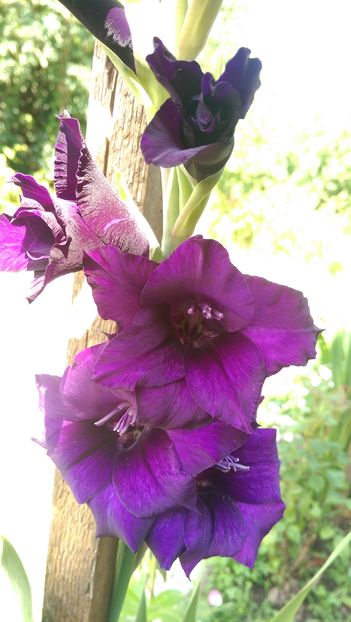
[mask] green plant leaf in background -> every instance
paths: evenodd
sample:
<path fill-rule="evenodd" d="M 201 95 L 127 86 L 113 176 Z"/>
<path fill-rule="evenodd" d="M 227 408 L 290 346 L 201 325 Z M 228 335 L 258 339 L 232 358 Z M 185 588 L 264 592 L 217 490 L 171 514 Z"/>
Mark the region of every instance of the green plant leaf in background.
<path fill-rule="evenodd" d="M 7 622 L 32 622 L 32 598 L 30 585 L 23 565 L 19 557 L 11 543 L 4 537 L 0 535 L 0 554 L 1 558 L 0 575 L 0 591 L 1 595 L 0 606 L 0 619 Z"/>
<path fill-rule="evenodd" d="M 135 622 L 147 622 L 147 612 L 146 601 L 145 590 L 143 590 L 136 618 L 135 617 Z"/>
<path fill-rule="evenodd" d="M 108 622 L 118 622 L 128 588 L 129 582 L 135 568 L 138 556 L 138 552 L 134 554 L 122 540 L 118 540 L 118 545 L 116 559 L 114 580 L 112 588 L 110 605 L 108 618 Z"/>
<path fill-rule="evenodd" d="M 310 581 L 287 603 L 284 606 L 269 622 L 294 622 L 296 613 L 297 613 L 306 597 L 310 591 L 314 586 L 320 577 L 348 545 L 351 540 L 351 532 L 346 536 L 344 537 L 334 550 L 327 560 Z"/>
<path fill-rule="evenodd" d="M 195 622 L 196 618 L 197 607 L 199 598 L 200 590 L 200 581 L 193 591 L 190 598 L 189 604 L 183 619 L 183 622 Z"/>

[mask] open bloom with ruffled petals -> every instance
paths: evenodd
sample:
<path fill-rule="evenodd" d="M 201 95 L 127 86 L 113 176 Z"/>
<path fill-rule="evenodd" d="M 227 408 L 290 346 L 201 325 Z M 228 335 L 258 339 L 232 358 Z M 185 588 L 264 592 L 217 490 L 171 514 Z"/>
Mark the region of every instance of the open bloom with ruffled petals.
<path fill-rule="evenodd" d="M 0 215 L 0 270 L 33 270 L 35 276 L 31 293 L 28 298 L 31 302 L 51 280 L 59 276 L 82 268 L 83 252 L 107 244 L 114 244 L 122 250 L 140 254 L 148 254 L 148 242 L 139 224 L 140 215 L 127 208 L 114 192 L 93 161 L 85 145 L 76 119 L 62 116 L 56 146 L 55 175 L 56 197 L 52 196 L 45 187 L 37 183 L 33 177 L 17 173 L 12 181 L 21 188 L 22 196 L 21 205 L 12 218 L 6 214 Z"/>
<path fill-rule="evenodd" d="M 101 42 L 114 52 L 130 69 L 135 70 L 131 36 L 123 5 L 116 0 L 59 0 L 63 5 Z"/>
<path fill-rule="evenodd" d="M 139 387 L 148 388 L 152 400 L 162 409 L 162 403 L 172 404 L 172 417 L 176 420 L 178 411 L 201 409 L 213 418 L 221 420 L 246 433 L 252 433 L 255 425 L 256 412 L 265 378 L 288 365 L 303 365 L 314 356 L 317 331 L 313 324 L 306 299 L 298 291 L 255 277 L 245 276 L 231 264 L 227 251 L 218 242 L 197 236 L 185 241 L 165 260 L 157 264 L 145 258 L 121 253 L 115 248 L 107 246 L 88 253 L 84 261 L 85 272 L 100 314 L 103 318 L 115 320 L 119 324 L 120 332 L 103 347 L 95 365 L 94 379 L 106 386 L 125 388 L 132 391 Z"/>
<path fill-rule="evenodd" d="M 249 59 L 250 50 L 242 47 L 227 64 L 223 73 L 216 81 L 210 73 L 203 73 L 197 61 L 179 61 L 170 53 L 159 39 L 154 38 L 155 51 L 146 58 L 150 67 L 161 84 L 167 89 L 171 97 L 166 100 L 144 132 L 141 142 L 141 148 L 146 162 L 165 167 L 172 167 L 183 164 L 195 180 L 199 181 L 221 170 L 231 154 L 234 144 L 234 129 L 239 119 L 244 118 L 253 100 L 255 92 L 260 84 L 259 76 L 262 63 L 257 59 Z"/>
<path fill-rule="evenodd" d="M 285 506 L 280 496 L 279 481 L 279 466 L 275 438 L 275 429 L 258 429 L 246 442 L 242 447 L 213 467 L 198 475 L 197 480 L 197 512 L 181 508 L 174 508 L 157 517 L 152 526 L 147 537 L 147 542 L 163 568 L 168 569 L 178 556 L 187 575 L 200 560 L 216 555 L 229 556 L 250 567 L 254 565 L 260 543 L 275 523 L 282 518 Z"/>
<path fill-rule="evenodd" d="M 154 421 L 153 409 L 139 406 L 143 403 L 143 390 L 136 392 L 123 389 L 109 389 L 91 380 L 94 362 L 102 346 L 95 346 L 81 352 L 62 378 L 44 375 L 38 376 L 37 381 L 41 397 L 41 407 L 45 416 L 45 427 L 43 440 L 39 439 L 71 488 L 79 503 L 88 503 L 96 519 L 98 535 L 115 535 L 123 538 L 134 551 L 139 547 L 152 523 L 154 516 L 176 505 L 194 509 L 196 505 L 197 484 L 195 479 L 198 474 L 221 460 L 245 441 L 247 435 L 238 433 L 228 425 L 210 420 L 190 423 L 191 411 L 184 428 L 173 428 L 174 422 L 158 415 Z"/>

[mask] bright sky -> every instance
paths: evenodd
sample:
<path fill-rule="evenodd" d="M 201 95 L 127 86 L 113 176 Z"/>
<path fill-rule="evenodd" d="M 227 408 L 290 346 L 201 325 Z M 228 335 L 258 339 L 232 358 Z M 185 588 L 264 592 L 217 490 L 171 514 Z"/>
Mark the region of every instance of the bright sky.
<path fill-rule="evenodd" d="M 50 508 L 50 486 L 52 467 L 39 448 L 30 441 L 32 433 L 32 419 L 36 409 L 37 396 L 32 378 L 36 372 L 62 373 L 65 362 L 67 333 L 73 333 L 70 306 L 70 279 L 62 279 L 52 285 L 40 299 L 29 307 L 24 299 L 30 275 L 11 276 L 0 274 L 0 284 L 2 295 L 1 313 L 2 386 L 1 393 L 3 424 L 0 442 L 0 467 L 3 479 L 2 490 L 2 508 L 0 514 L 0 531 L 10 538 L 21 555 L 33 582 L 38 567 L 44 560 Z M 351 54 L 351 4 L 349 0 L 252 0 L 239 3 L 238 16 L 229 31 L 233 44 L 233 52 L 241 45 L 251 47 L 253 55 L 260 57 L 263 63 L 262 86 L 255 102 L 255 110 L 246 122 L 260 120 L 260 108 L 271 111 L 271 122 L 284 143 L 290 125 L 307 128 L 313 117 L 319 117 L 327 133 L 336 127 L 349 129 L 351 118 L 350 64 Z M 288 259 L 283 271 L 297 279 L 295 268 Z M 75 317 L 74 331 L 83 332 L 86 326 L 77 322 L 77 318 L 82 316 L 80 311 Z M 213 35 L 219 39 L 224 36 L 222 27 L 218 26 Z M 37 611 L 40 594 L 40 584 L 35 593 L 35 603 Z M 253 271 L 260 258 L 253 255 L 251 261 Z M 309 222 L 300 225 L 308 233 Z M 279 273 L 279 266 L 271 269 Z"/>

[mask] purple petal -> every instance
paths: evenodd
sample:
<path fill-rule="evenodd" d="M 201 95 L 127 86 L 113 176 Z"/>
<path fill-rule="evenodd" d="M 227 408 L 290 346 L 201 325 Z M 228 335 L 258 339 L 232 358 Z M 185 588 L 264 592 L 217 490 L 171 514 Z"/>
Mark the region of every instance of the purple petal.
<path fill-rule="evenodd" d="M 156 387 L 138 387 L 136 392 L 138 408 L 138 415 L 140 423 L 154 427 L 168 428 L 179 428 L 190 424 L 194 425 L 208 418 L 208 415 L 196 404 L 192 398 L 184 380 L 180 380 Z"/>
<path fill-rule="evenodd" d="M 49 210 L 54 211 L 54 205 L 51 196 L 47 189 L 43 186 L 37 183 L 33 177 L 29 175 L 25 175 L 21 173 L 16 173 L 11 180 L 14 184 L 20 187 L 24 197 L 33 201 L 34 201 L 41 206 Z M 31 206 L 35 208 L 35 205 Z"/>
<path fill-rule="evenodd" d="M 97 356 L 103 346 L 99 345 L 81 351 L 75 358 L 72 366 L 68 368 L 62 382 L 61 391 L 63 401 L 67 408 L 69 415 L 65 417 L 73 421 L 83 419 L 96 421 L 102 418 L 116 408 L 120 400 L 119 393 L 101 385 L 95 382 L 91 379 Z"/>
<path fill-rule="evenodd" d="M 240 511 L 230 499 L 219 494 L 208 494 L 199 500 L 199 513 L 188 512 L 185 524 L 185 542 L 187 551 L 181 555 L 180 560 L 187 576 L 200 560 L 217 555 L 226 556 L 232 556 L 239 552 L 246 537 L 248 528 L 245 524 Z"/>
<path fill-rule="evenodd" d="M 112 536 L 122 538 L 133 551 L 136 551 L 141 545 L 152 524 L 152 519 L 146 518 L 137 518 L 130 513 L 119 500 L 112 483 L 102 491 L 93 497 L 88 503 L 93 513 L 97 526 L 97 537 L 106 536 Z"/>
<path fill-rule="evenodd" d="M 253 341 L 264 357 L 269 374 L 274 374 L 284 366 L 295 365 L 305 365 L 310 358 L 314 358 L 316 354 L 315 349 L 316 339 L 319 332 L 313 323 L 309 310 L 308 304 L 302 293 L 298 291 L 285 286 L 272 283 L 262 278 L 247 276 L 246 280 L 254 299 L 254 314 L 249 326 L 245 327 L 242 332 Z"/>
<path fill-rule="evenodd" d="M 102 350 L 95 367 L 94 378 L 106 386 L 114 387 L 119 386 L 133 391 L 137 383 L 147 386 L 161 386 L 184 377 L 183 351 L 174 340 L 167 321 L 164 316 L 165 312 L 164 308 L 156 309 L 141 309 L 135 316 L 131 324 L 118 335 L 109 341 Z"/>
<path fill-rule="evenodd" d="M 185 372 L 186 382 L 192 396 L 199 406 L 205 410 L 213 417 L 218 418 L 234 427 L 247 433 L 253 433 L 252 423 L 255 419 L 257 408 L 260 400 L 262 385 L 266 375 L 266 370 L 261 356 L 258 350 L 251 341 L 241 334 L 227 334 L 215 340 L 214 345 L 205 349 L 188 348 L 185 355 Z"/>
<path fill-rule="evenodd" d="M 160 430 L 154 430 L 143 433 L 136 443 L 128 450 L 123 451 L 116 459 L 114 475 L 114 483 L 118 496 L 127 509 L 136 516 L 143 517 L 159 513 L 176 505 L 184 505 L 188 506 L 195 502 L 196 496 L 196 485 L 194 481 L 187 473 L 182 470 L 180 461 L 166 433 Z"/>
<path fill-rule="evenodd" d="M 231 84 L 239 94 L 242 103 L 241 118 L 244 118 L 253 101 L 255 93 L 261 83 L 259 77 L 262 65 L 259 59 L 249 59 L 250 49 L 241 47 L 235 55 L 226 65 L 225 70 L 217 82 L 225 81 Z"/>
<path fill-rule="evenodd" d="M 54 462 L 71 489 L 75 497 L 79 503 L 87 502 L 111 481 L 115 459 L 118 449 L 118 445 L 112 434 L 108 430 L 96 427 L 92 422 L 70 422 L 64 421 L 60 430 L 52 436 L 46 438 L 46 444 L 49 456 Z"/>
<path fill-rule="evenodd" d="M 169 569 L 174 561 L 185 550 L 184 535 L 184 525 L 187 512 L 186 510 L 179 508 L 164 513 L 156 517 L 155 521 L 147 536 L 146 540 L 148 545 L 156 557 L 162 568 Z"/>
<path fill-rule="evenodd" d="M 0 217 L 0 244 L 1 248 L 0 259 L 0 271 L 15 271 L 26 270 L 28 266 L 29 260 L 26 254 L 24 246 L 24 241 L 28 230 L 24 224 L 11 224 L 11 217 L 3 213 Z"/>
<path fill-rule="evenodd" d="M 194 476 L 209 468 L 239 447 L 245 442 L 247 435 L 237 430 L 231 426 L 217 421 L 213 421 L 194 428 L 167 430 L 167 434 L 172 441 L 179 457 L 184 470 Z"/>
<path fill-rule="evenodd" d="M 228 254 L 224 247 L 216 241 L 203 239 L 197 235 L 184 242 L 166 259 L 158 266 L 150 276 L 141 294 L 141 301 L 143 305 L 166 303 L 172 306 L 182 301 L 189 301 L 210 304 L 224 315 L 222 322 L 226 330 L 235 331 L 249 323 L 252 316 L 252 296 L 243 276 L 230 262 Z"/>
<path fill-rule="evenodd" d="M 124 254 L 115 247 L 111 246 L 104 246 L 86 255 L 84 259 L 84 270 L 89 284 L 92 288 L 94 299 L 101 317 L 105 319 L 110 319 L 125 325 L 129 324 L 135 314 L 140 308 L 140 294 L 148 277 L 157 264 L 144 257 L 130 254 Z"/>
<path fill-rule="evenodd" d="M 170 94 L 172 98 L 180 107 L 189 105 L 196 94 L 200 92 L 203 73 L 199 64 L 195 61 L 190 61 L 177 60 L 164 45 L 161 40 L 156 37 L 154 39 L 154 52 L 146 57 L 148 64 L 158 80 L 167 90 Z"/>
<path fill-rule="evenodd" d="M 245 504 L 240 502 L 237 504 L 243 519 L 248 525 L 247 535 L 239 551 L 233 555 L 236 560 L 249 567 L 253 567 L 257 557 L 258 549 L 263 538 L 270 530 L 276 522 L 282 518 L 285 507 L 284 503 L 280 500 L 262 505 L 255 505 Z"/>
<path fill-rule="evenodd" d="M 190 147 L 182 145 L 181 135 L 182 119 L 179 110 L 172 100 L 168 99 L 162 105 L 156 114 L 146 128 L 143 134 L 140 145 L 145 161 L 158 166 L 166 167 L 174 167 L 186 162 L 203 151 L 206 155 L 211 150 L 209 145 L 202 145 Z"/>
<path fill-rule="evenodd" d="M 240 470 L 221 475 L 221 479 L 225 489 L 235 501 L 254 504 L 254 505 L 281 501 L 280 492 L 279 467 L 280 463 L 278 457 L 276 442 L 276 431 L 273 429 L 258 429 L 240 448 L 234 451 L 234 455 L 238 459 L 240 464 L 249 466 L 249 471 L 242 471 Z"/>
<path fill-rule="evenodd" d="M 81 151 L 77 174 L 77 205 L 86 225 L 106 244 L 112 244 L 125 252 L 129 252 L 139 255 L 148 255 L 149 246 L 147 240 L 138 223 L 139 214 L 136 207 L 134 212 L 126 207 L 115 193 L 104 176 L 93 161 L 85 145 Z"/>
<path fill-rule="evenodd" d="M 54 173 L 56 194 L 59 198 L 75 201 L 76 197 L 77 175 L 78 163 L 83 143 L 83 138 L 80 129 L 79 121 L 77 119 L 62 115 L 59 116 L 60 124 L 55 146 L 55 158 Z"/>
<path fill-rule="evenodd" d="M 44 421 L 45 429 L 43 442 L 38 441 L 46 447 L 46 438 L 54 438 L 54 435 L 58 435 L 63 422 L 68 416 L 67 410 L 61 398 L 60 387 L 61 381 L 60 377 L 43 374 L 39 375 L 36 375 L 36 382 L 39 394 L 39 407 L 44 416 Z"/>
<path fill-rule="evenodd" d="M 45 415 L 45 427 L 46 431 L 44 445 L 49 456 L 53 461 L 70 487 L 79 504 L 85 502 L 111 481 L 115 457 L 118 451 L 117 438 L 106 429 L 97 427 L 91 422 L 72 422 L 66 420 L 67 409 L 61 398 L 60 391 L 60 378 L 42 375 L 36 377 L 40 396 L 40 406 Z"/>
<path fill-rule="evenodd" d="M 115 0 L 73 0 L 59 0 L 92 34 L 117 55 L 131 70 L 135 71 L 134 59 L 131 40 L 131 36 L 123 5 Z"/>

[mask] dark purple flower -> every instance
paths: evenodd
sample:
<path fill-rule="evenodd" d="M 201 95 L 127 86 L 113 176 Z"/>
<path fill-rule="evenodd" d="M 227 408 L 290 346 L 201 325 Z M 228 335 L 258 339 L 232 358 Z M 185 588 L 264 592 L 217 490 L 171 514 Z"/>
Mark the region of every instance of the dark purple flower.
<path fill-rule="evenodd" d="M 158 38 L 154 38 L 155 51 L 146 58 L 150 67 L 161 84 L 167 89 L 171 97 L 166 100 L 144 132 L 141 142 L 141 148 L 146 162 L 165 167 L 172 167 L 183 164 L 195 180 L 199 181 L 221 170 L 231 154 L 234 144 L 234 129 L 239 119 L 244 118 L 253 100 L 255 92 L 260 85 L 259 75 L 262 63 L 257 59 L 249 59 L 250 50 L 242 47 L 227 64 L 225 70 L 217 81 L 209 72 L 204 74 L 196 61 L 177 61 Z"/>
<path fill-rule="evenodd" d="M 280 496 L 279 481 L 279 466 L 274 429 L 259 429 L 248 439 L 244 445 L 216 465 L 197 476 L 197 505 L 196 512 L 182 508 L 174 508 L 157 517 L 147 536 L 146 540 L 162 567 L 168 569 L 178 556 L 187 576 L 200 560 L 217 555 L 229 556 L 250 567 L 254 565 L 260 543 L 275 523 L 282 518 L 285 506 Z"/>
<path fill-rule="evenodd" d="M 94 378 L 108 387 L 123 387 L 134 392 L 139 386 L 150 392 L 144 399 L 162 411 L 162 404 L 168 404 L 171 420 L 177 421 L 178 413 L 190 411 L 198 414 L 198 409 L 247 433 L 252 433 L 263 382 L 267 376 L 289 365 L 303 365 L 315 355 L 315 344 L 318 331 L 314 326 L 306 300 L 300 292 L 256 277 L 245 276 L 231 264 L 227 251 L 218 242 L 197 236 L 185 241 L 166 259 L 158 265 L 146 258 L 121 253 L 115 248 L 107 246 L 88 253 L 84 261 L 85 272 L 100 314 L 103 318 L 115 320 L 122 330 L 102 348 L 96 364 Z"/>
<path fill-rule="evenodd" d="M 134 71 L 135 69 L 130 30 L 127 22 L 123 5 L 116 0 L 59 0 L 92 34 L 120 58 L 124 64 Z"/>
<path fill-rule="evenodd" d="M 36 182 L 32 176 L 17 173 L 12 181 L 22 189 L 22 198 L 21 205 L 12 218 L 6 214 L 0 215 L 0 241 L 2 248 L 0 259 L 0 270 L 33 270 L 35 275 L 32 291 L 28 298 L 31 302 L 51 280 L 59 276 L 82 268 L 83 252 L 107 244 L 117 245 L 121 250 L 141 254 L 148 254 L 148 243 L 137 222 L 138 215 L 131 212 L 119 199 L 93 161 L 85 145 L 76 119 L 62 116 L 56 146 L 55 175 L 56 197 L 51 196 L 47 189 Z"/>
<path fill-rule="evenodd" d="M 191 412 L 188 413 L 187 427 L 175 430 L 165 416 L 163 421 L 159 412 L 155 421 L 153 408 L 138 409 L 143 400 L 142 389 L 137 393 L 122 389 L 109 389 L 91 380 L 94 361 L 102 346 L 96 346 L 80 353 L 62 378 L 43 375 L 36 377 L 41 397 L 41 407 L 45 415 L 45 427 L 44 438 L 41 442 L 71 488 L 78 502 L 89 504 L 96 518 L 98 535 L 115 535 L 123 538 L 134 551 L 139 547 L 149 528 L 155 515 L 176 505 L 188 508 L 195 508 L 197 486 L 195 478 L 198 473 L 218 462 L 246 440 L 246 434 L 239 434 L 228 425 L 212 421 L 194 422 L 190 425 Z"/>

